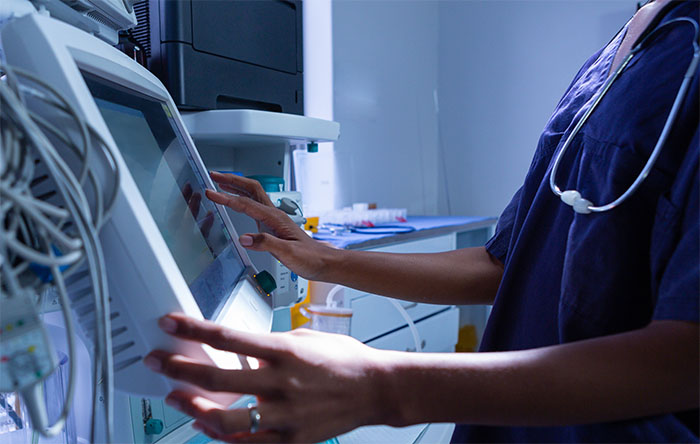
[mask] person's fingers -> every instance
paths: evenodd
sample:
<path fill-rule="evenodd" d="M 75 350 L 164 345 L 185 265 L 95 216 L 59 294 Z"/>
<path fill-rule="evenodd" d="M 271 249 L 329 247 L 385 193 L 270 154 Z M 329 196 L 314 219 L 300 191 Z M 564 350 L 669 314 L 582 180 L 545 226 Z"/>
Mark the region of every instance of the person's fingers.
<path fill-rule="evenodd" d="M 273 430 L 257 432 L 255 435 L 245 432 L 235 433 L 227 435 L 222 434 L 217 432 L 203 423 L 196 420 L 192 425 L 193 429 L 205 434 L 211 438 L 218 441 L 232 443 L 264 443 L 279 444 L 289 442 L 291 441 L 285 437 L 285 434 Z"/>
<path fill-rule="evenodd" d="M 268 227 L 277 235 L 284 238 L 299 230 L 298 228 L 284 212 L 274 207 L 267 206 L 248 198 L 207 190 L 207 197 L 214 202 L 228 207 L 237 212 L 245 214 L 253 219 L 258 223 L 258 227 Z"/>
<path fill-rule="evenodd" d="M 276 256 L 285 248 L 287 242 L 267 233 L 248 233 L 240 236 L 239 241 L 243 247 L 257 251 L 267 251 Z"/>
<path fill-rule="evenodd" d="M 286 434 L 273 430 L 266 430 L 268 431 L 263 431 L 253 434 L 243 434 L 237 435 L 233 437 L 234 440 L 228 442 L 243 443 L 265 443 L 278 444 L 283 443 L 290 442 Z"/>
<path fill-rule="evenodd" d="M 175 390 L 166 396 L 165 403 L 171 407 L 176 409 L 192 417 L 200 417 L 207 414 L 210 410 L 225 410 L 225 406 L 197 394 L 183 390 Z"/>
<path fill-rule="evenodd" d="M 228 192 L 248 197 L 254 198 L 255 196 L 251 194 L 246 190 L 235 186 L 223 183 L 219 183 L 219 188 Z"/>
<path fill-rule="evenodd" d="M 280 358 L 284 350 L 279 342 L 280 338 L 272 334 L 258 334 L 234 330 L 206 321 L 197 320 L 180 313 L 171 313 L 160 318 L 158 322 L 159 327 L 167 333 L 183 339 L 206 343 L 215 348 L 270 361 L 274 361 Z"/>
<path fill-rule="evenodd" d="M 231 174 L 225 174 L 211 171 L 210 176 L 219 185 L 237 193 L 245 194 L 266 205 L 273 206 L 269 198 L 259 182 L 256 180 L 243 177 Z"/>
<path fill-rule="evenodd" d="M 208 435 L 215 434 L 219 437 L 249 431 L 250 427 L 250 418 L 247 409 L 227 409 L 220 405 L 203 397 L 179 390 L 170 393 L 166 398 L 166 404 L 192 417 Z"/>
<path fill-rule="evenodd" d="M 224 437 L 226 441 L 243 439 L 246 443 L 248 438 L 253 442 L 281 442 L 281 433 L 272 431 L 277 427 L 287 428 L 287 424 L 278 422 L 273 419 L 288 416 L 288 411 L 273 415 L 273 411 L 281 409 L 273 407 L 269 409 L 264 405 L 257 405 L 256 408 L 260 414 L 259 431 L 253 435 L 249 433 L 251 425 L 250 418 L 250 413 L 247 408 L 225 409 L 221 405 L 195 394 L 180 390 L 175 390 L 166 397 L 165 403 L 195 419 L 194 426 L 210 436 L 216 435 L 218 440 Z"/>
<path fill-rule="evenodd" d="M 228 370 L 205 364 L 185 356 L 170 353 L 159 350 L 154 350 L 145 357 L 144 363 L 154 371 L 161 373 L 171 378 L 198 386 L 206 390 L 216 392 L 226 392 L 256 394 L 270 394 L 274 392 L 275 380 L 271 378 L 269 371 L 263 370 Z"/>
<path fill-rule="evenodd" d="M 231 439 L 227 439 L 222 435 L 216 432 L 212 429 L 199 421 L 195 421 L 192 425 L 192 428 L 197 431 L 203 433 L 209 437 L 216 441 L 232 443 L 236 442 L 235 438 Z"/>
<path fill-rule="evenodd" d="M 218 192 L 211 190 L 206 190 L 207 197 L 214 202 L 228 207 L 235 211 L 243 213 L 256 220 L 270 219 L 274 219 L 278 218 L 277 212 L 284 214 L 273 206 L 268 206 L 247 197 L 237 196 L 231 194 Z"/>

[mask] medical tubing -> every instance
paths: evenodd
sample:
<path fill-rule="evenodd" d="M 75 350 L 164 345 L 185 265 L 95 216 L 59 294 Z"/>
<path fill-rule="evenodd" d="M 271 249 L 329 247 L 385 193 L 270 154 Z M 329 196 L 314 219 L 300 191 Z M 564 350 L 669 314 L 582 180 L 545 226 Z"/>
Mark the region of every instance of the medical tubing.
<path fill-rule="evenodd" d="M 636 190 L 647 177 L 660 154 L 662 149 L 666 142 L 691 82 L 698 64 L 698 57 L 700 57 L 700 51 L 696 42 L 698 34 L 698 26 L 696 22 L 683 17 L 672 20 L 661 26 L 644 38 L 632 52 L 634 54 L 640 50 L 646 41 L 664 27 L 673 23 L 688 22 L 695 28 L 695 35 L 693 39 L 693 57 L 685 74 L 680 88 L 676 96 L 671 110 L 668 115 L 661 133 L 653 151 L 642 171 L 627 191 L 621 196 L 614 201 L 606 205 L 598 207 L 591 207 L 590 210 L 596 212 L 601 212 L 609 210 L 617 206 L 635 192 Z"/>
<path fill-rule="evenodd" d="M 415 347 L 415 352 L 422 352 L 422 348 L 420 336 L 414 322 L 408 313 L 402 305 L 396 300 L 392 298 L 386 298 L 396 309 L 403 318 L 407 323 L 413 339 Z"/>
<path fill-rule="evenodd" d="M 111 442 L 112 428 L 112 402 L 113 376 L 111 349 L 111 337 L 106 333 L 111 323 L 103 257 L 90 209 L 81 185 L 47 139 L 30 118 L 23 106 L 19 106 L 6 92 L 4 88 L 0 87 L 0 94 L 10 102 L 13 114 L 8 115 L 31 141 L 53 177 L 57 187 L 75 221 L 75 225 L 84 244 L 84 251 L 94 292 L 96 313 L 95 362 L 93 380 L 94 384 L 92 441 L 94 441 L 96 404 L 99 374 L 104 381 L 105 407 L 105 415 L 107 440 Z M 81 119 L 73 112 L 85 141 L 86 127 Z M 49 89 L 72 110 L 65 99 L 49 86 L 44 85 Z M 109 152 L 110 167 L 116 167 L 114 156 Z M 5 259 L 3 264 L 11 276 L 15 276 Z M 17 149 L 11 152 L 16 160 Z M 18 96 L 18 101 L 23 105 L 23 100 Z M 87 142 L 83 147 L 89 152 Z M 34 78 L 37 83 L 44 83 Z M 18 165 L 15 160 L 12 165 Z M 110 198 L 110 204 L 115 202 Z M 55 262 L 58 258 L 52 258 Z"/>
<path fill-rule="evenodd" d="M 561 196 L 563 193 L 556 184 L 556 174 L 560 164 L 566 151 L 572 142 L 575 135 L 577 135 L 580 129 L 598 105 L 614 81 L 631 60 L 634 54 L 630 53 L 623 61 L 615 72 L 606 82 L 603 88 L 589 108 L 579 120 L 565 141 L 563 146 L 559 151 L 556 157 L 551 171 L 549 180 L 551 189 L 557 196 Z"/>
<path fill-rule="evenodd" d="M 337 303 L 334 303 L 333 298 L 337 293 L 344 289 L 345 288 L 341 285 L 336 285 L 328 292 L 325 303 L 326 307 L 338 307 L 341 305 Z"/>
<path fill-rule="evenodd" d="M 89 130 L 92 136 L 98 139 L 98 145 L 101 149 L 113 174 L 113 179 L 112 192 L 103 209 L 103 223 L 108 220 L 114 207 L 119 191 L 119 186 L 121 182 L 121 172 L 118 166 L 116 158 L 114 154 L 100 134 L 95 131 L 90 125 Z M 98 225 L 95 227 L 99 230 L 103 225 Z"/>
<path fill-rule="evenodd" d="M 102 195 L 102 191 L 92 171 L 88 170 L 88 176 L 95 191 L 96 199 L 99 199 L 99 205 L 95 205 L 99 212 L 93 216 L 95 228 L 100 229 L 105 221 L 109 218 L 118 194 L 119 185 L 121 178 L 120 173 L 114 153 L 109 149 L 107 144 L 100 134 L 95 131 L 92 127 L 88 125 L 88 130 L 91 136 L 98 140 L 98 144 L 112 172 L 114 177 L 111 196 L 107 199 L 107 204 L 101 203 L 105 199 Z M 78 148 L 64 135 L 54 126 L 40 116 L 35 113 L 30 112 L 30 117 L 37 121 L 40 125 L 44 127 L 57 137 L 73 151 L 76 155 L 80 155 Z M 84 159 L 85 165 L 88 159 Z M 73 115 L 78 115 L 74 111 Z"/>
<path fill-rule="evenodd" d="M 46 82 L 40 79 L 31 73 L 19 68 L 0 65 L 0 67 L 5 68 L 6 72 L 14 74 L 24 77 L 41 86 L 47 90 L 63 104 L 63 106 L 47 99 L 44 95 L 33 88 L 24 85 L 20 85 L 19 89 L 31 92 L 36 97 L 51 105 L 60 109 L 70 114 L 78 125 L 83 143 L 84 153 L 83 162 L 79 176 L 79 184 L 84 182 L 89 163 L 88 163 L 90 147 L 87 125 L 68 101 L 56 89 Z"/>
<path fill-rule="evenodd" d="M 25 246 L 9 235 L 6 239 L 7 244 L 14 252 L 23 257 L 27 261 L 36 263 L 43 266 L 49 266 L 56 265 L 61 266 L 72 265 L 81 259 L 82 255 L 78 252 L 74 251 L 55 259 L 50 259 L 32 249 Z"/>
<path fill-rule="evenodd" d="M 28 407 L 32 408 L 32 418 L 38 423 L 34 426 L 39 432 L 45 436 L 54 436 L 61 431 L 67 415 L 70 411 L 70 401 L 57 422 L 52 426 L 47 426 L 47 422 L 46 409 L 43 398 L 38 389 L 40 383 L 36 383 L 33 389 L 23 391 L 23 395 L 30 401 Z M 51 249 L 52 242 L 47 239 L 47 231 L 51 231 L 51 227 L 44 224 L 38 230 L 44 242 L 44 246 L 47 250 L 49 256 L 53 263 L 51 266 L 55 275 L 60 272 L 56 264 L 59 260 L 55 258 Z M 69 306 L 65 305 L 62 308 L 67 329 L 69 348 L 75 350 L 73 323 L 69 313 Z M 39 211 L 34 210 L 28 202 L 20 200 L 15 200 L 15 204 L 21 204 L 32 220 L 42 222 L 42 217 Z M 75 373 L 75 354 L 73 351 L 72 356 L 71 370 Z M 35 251 L 25 247 L 18 243 L 18 245 L 40 257 L 42 256 Z M 11 246 L 14 241 L 12 237 L 8 236 L 4 239 L 9 242 Z M 18 193 L 27 192 L 26 186 L 23 190 L 17 190 Z M 11 197 L 15 197 L 10 193 L 3 193 Z M 72 400 L 72 394 L 71 392 L 68 399 Z M 12 272 L 9 266 L 6 271 Z M 41 147 L 36 148 L 41 152 Z M 59 274 L 58 279 L 62 278 Z"/>
<path fill-rule="evenodd" d="M 95 370 L 93 374 L 93 427 L 91 427 L 91 441 L 95 442 L 95 417 L 99 403 L 98 389 L 100 380 L 104 381 L 103 389 L 105 405 L 105 425 L 107 442 L 111 442 L 113 417 L 112 407 L 113 375 L 111 347 L 111 337 L 106 333 L 111 330 L 111 323 L 104 268 L 102 255 L 96 233 L 89 229 L 91 221 L 91 215 L 84 195 L 79 185 L 74 183 L 75 179 L 70 173 L 62 178 L 72 182 L 73 193 L 68 193 L 75 201 L 68 200 L 70 204 L 80 205 L 84 211 L 76 211 L 78 217 L 82 223 L 77 224 L 82 238 L 90 240 L 86 249 L 86 258 L 90 264 L 89 269 L 92 285 L 94 289 L 95 301 Z M 59 157 L 56 162 L 60 166 L 65 166 Z"/>
<path fill-rule="evenodd" d="M 43 213 L 45 213 L 51 216 L 61 219 L 70 217 L 70 214 L 64 209 L 44 201 L 32 198 L 30 203 Z M 30 199 L 24 196 L 19 196 L 18 194 L 17 198 L 29 203 Z M 82 241 L 79 245 L 82 246 Z M 0 187 L 2 187 L 1 183 Z"/>
<path fill-rule="evenodd" d="M 5 268 L 5 275 L 3 275 L 5 278 L 3 283 L 9 288 L 10 295 L 17 294 L 21 293 L 21 287 L 18 280 L 16 275 L 7 260 L 8 257 L 7 248 L 5 244 L 5 237 L 0 235 L 0 253 L 2 253 L 2 258 L 4 259 L 0 263 L 0 269 Z"/>
<path fill-rule="evenodd" d="M 81 154 L 76 145 L 71 142 L 70 139 L 63 134 L 54 126 L 37 114 L 30 111 L 30 117 L 47 130 L 49 131 L 74 152 L 75 154 L 80 156 Z M 86 177 L 91 180 L 95 193 L 96 199 L 102 199 L 100 186 L 97 183 L 93 173 L 91 170 L 87 170 Z M 100 221 L 102 217 L 101 212 L 101 202 L 100 205 L 96 205 L 95 213 L 92 218 L 96 221 L 95 226 L 100 227 Z M 82 164 L 87 166 L 87 159 L 83 159 Z M 78 181 L 82 184 L 85 181 Z"/>
<path fill-rule="evenodd" d="M 72 239 L 64 233 L 57 229 L 55 225 L 39 211 L 35 206 L 39 206 L 32 202 L 27 202 L 29 199 L 19 194 L 9 192 L 0 186 L 0 190 L 5 197 L 13 201 L 22 208 L 22 210 L 30 214 L 33 219 L 49 232 L 54 240 L 66 248 L 75 249 L 81 248 L 83 242 L 78 239 Z"/>
<path fill-rule="evenodd" d="M 690 84 L 691 78 L 685 78 L 666 121 L 661 134 L 651 155 L 642 171 L 637 177 L 631 186 L 619 197 L 614 201 L 606 205 L 598 207 L 589 207 L 592 212 L 603 212 L 616 207 L 630 196 L 641 184 L 647 177 L 660 154 L 663 147 L 675 121 L 676 117 L 684 99 L 685 94 Z"/>
<path fill-rule="evenodd" d="M 61 432 L 70 413 L 74 397 L 77 375 L 76 334 L 72 316 L 70 309 L 70 303 L 61 271 L 58 267 L 52 265 L 51 269 L 58 292 L 61 305 L 61 310 L 66 330 L 66 334 L 68 346 L 69 366 L 69 378 L 65 397 L 63 407 L 58 419 L 52 425 L 40 428 L 40 433 L 47 437 L 52 437 L 57 435 Z M 53 254 L 49 248 L 49 255 Z"/>

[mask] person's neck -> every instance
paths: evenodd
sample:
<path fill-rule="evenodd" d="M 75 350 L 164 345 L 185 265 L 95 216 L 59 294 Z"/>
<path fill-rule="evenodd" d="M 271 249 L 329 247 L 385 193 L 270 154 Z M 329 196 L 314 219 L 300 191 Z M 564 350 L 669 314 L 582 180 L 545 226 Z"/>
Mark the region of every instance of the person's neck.
<path fill-rule="evenodd" d="M 632 47 L 639 37 L 647 28 L 654 19 L 672 0 L 653 0 L 640 9 L 631 20 L 629 24 L 624 38 L 614 58 L 610 71 L 611 75 L 615 71 L 622 61 L 630 52 Z"/>

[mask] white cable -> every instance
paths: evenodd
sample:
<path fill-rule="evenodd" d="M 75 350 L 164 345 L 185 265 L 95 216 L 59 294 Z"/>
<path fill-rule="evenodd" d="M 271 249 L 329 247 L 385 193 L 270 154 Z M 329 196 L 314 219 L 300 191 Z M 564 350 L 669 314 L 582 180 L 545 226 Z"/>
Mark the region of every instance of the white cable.
<path fill-rule="evenodd" d="M 74 396 L 77 374 L 76 334 L 71 312 L 70 311 L 70 303 L 60 269 L 54 265 L 51 269 L 58 292 L 59 297 L 61 304 L 61 310 L 66 330 L 66 336 L 68 345 L 69 367 L 69 379 L 61 413 L 52 425 L 44 425 L 40 429 L 40 433 L 47 437 L 53 437 L 59 434 L 62 430 L 70 413 Z M 47 254 L 54 255 L 49 246 Z"/>
<path fill-rule="evenodd" d="M 27 247 L 17 240 L 12 235 L 5 238 L 7 245 L 16 253 L 24 258 L 25 260 L 49 267 L 55 265 L 62 267 L 63 266 L 70 265 L 80 260 L 83 255 L 78 251 L 74 251 L 57 258 L 52 259 L 48 258 L 32 249 Z"/>
<path fill-rule="evenodd" d="M 118 185 L 120 178 L 119 171 L 116 164 L 116 160 L 113 153 L 107 148 L 107 144 L 98 132 L 84 123 L 72 106 L 57 90 L 47 83 L 30 73 L 21 69 L 15 68 L 11 68 L 12 71 L 35 82 L 50 91 L 60 102 L 50 101 L 48 103 L 62 110 L 71 114 L 80 125 L 81 133 L 86 150 L 86 154 L 83 162 L 87 166 L 89 150 L 89 134 L 97 138 L 101 149 L 105 153 L 113 172 L 115 185 Z M 110 213 L 117 195 L 118 186 L 115 186 L 111 197 L 108 204 L 104 210 L 106 214 Z M 20 88 L 40 97 L 45 97 L 45 95 L 33 88 L 21 86 Z M 74 144 L 67 143 L 69 146 Z M 101 226 L 97 225 L 98 229 Z"/>
<path fill-rule="evenodd" d="M 396 300 L 392 298 L 386 298 L 396 309 L 408 324 L 408 327 L 412 335 L 415 346 L 416 352 L 422 352 L 422 346 L 420 337 L 417 329 L 414 322 L 403 306 Z"/>
<path fill-rule="evenodd" d="M 83 148 L 83 161 L 81 167 L 81 171 L 78 176 L 80 184 L 84 182 L 89 165 L 88 161 L 90 149 L 89 138 L 87 127 L 83 119 L 81 119 L 75 110 L 62 95 L 49 84 L 40 79 L 28 72 L 17 68 L 12 68 L 13 72 L 21 75 L 40 85 L 52 93 L 54 97 L 58 98 L 60 103 L 55 102 L 42 93 L 33 88 L 23 85 L 20 86 L 20 91 L 29 93 L 43 101 L 71 115 L 73 119 L 78 125 L 81 136 Z"/>
<path fill-rule="evenodd" d="M 3 187 L 0 187 L 0 194 L 4 195 L 4 197 L 13 201 L 25 211 L 29 213 L 33 219 L 41 225 L 44 229 L 48 230 L 54 240 L 63 246 L 72 250 L 80 249 L 82 246 L 82 241 L 79 239 L 72 239 L 62 232 L 47 218 L 38 210 L 38 206 L 35 199 L 31 199 L 27 197 L 10 192 Z"/>
<path fill-rule="evenodd" d="M 110 213 L 117 196 L 119 173 L 114 155 L 94 129 L 88 127 L 68 101 L 49 85 L 30 74 L 19 70 L 15 71 L 51 92 L 56 100 L 33 88 L 22 87 L 22 91 L 71 115 L 78 126 L 83 142 L 81 146 L 77 146 L 41 117 L 27 112 L 12 69 L 4 68 L 8 75 L 7 87 L 0 85 L 0 95 L 6 109 L 0 114 L 9 126 L 3 128 L 1 152 L 3 161 L 0 167 L 0 182 L 4 187 L 3 195 L 14 190 L 26 192 L 33 175 L 33 165 L 20 141 L 19 133 L 34 148 L 48 170 L 74 222 L 74 228 L 82 242 L 72 243 L 59 231 L 52 229 L 49 219 L 41 213 L 49 208 L 27 198 L 18 200 L 25 215 L 20 219 L 15 206 L 0 205 L 3 221 L 12 207 L 12 220 L 4 234 L 5 243 L 0 243 L 0 269 L 6 278 L 5 284 L 12 292 L 17 290 L 16 272 L 8 261 L 12 252 L 26 261 L 21 264 L 23 270 L 27 268 L 27 261 L 50 266 L 56 278 L 56 285 L 63 285 L 60 266 L 70 260 L 76 260 L 66 273 L 76 270 L 81 257 L 86 260 L 95 299 L 95 348 L 94 401 L 97 401 L 98 381 L 104 381 L 106 439 L 111 442 L 113 372 L 109 301 L 104 261 L 97 231 Z M 106 205 L 99 183 L 89 168 L 90 136 L 96 136 L 105 159 L 114 173 L 114 186 Z M 14 235 L 19 229 L 24 240 L 30 241 L 33 228 L 26 223 L 37 223 L 56 238 L 62 240 L 65 248 L 80 247 L 56 257 L 51 250 L 53 242 L 43 237 L 49 253 L 49 258 L 23 244 Z M 35 126 L 35 121 L 53 134 L 81 159 L 79 181 L 42 132 Z M 88 177 L 95 192 L 94 215 L 81 185 Z M 60 420 L 47 430 L 38 430 L 44 434 L 59 433 L 61 426 Z M 65 315 L 69 313 L 69 302 L 64 288 L 61 296 Z M 49 210 L 50 215 L 67 221 L 63 214 Z M 73 323 L 67 320 L 71 324 L 69 336 L 74 340 Z M 73 389 L 69 388 L 69 398 L 72 399 Z M 92 442 L 95 437 L 93 426 Z M 95 416 L 93 407 L 93 425 Z"/>

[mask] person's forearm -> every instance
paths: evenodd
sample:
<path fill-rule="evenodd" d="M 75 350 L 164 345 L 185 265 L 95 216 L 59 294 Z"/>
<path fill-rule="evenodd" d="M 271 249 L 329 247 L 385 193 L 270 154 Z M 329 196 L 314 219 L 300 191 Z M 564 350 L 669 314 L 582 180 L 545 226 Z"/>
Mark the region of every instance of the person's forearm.
<path fill-rule="evenodd" d="M 503 265 L 482 247 L 463 249 L 441 253 L 421 254 L 402 254 L 329 249 L 325 251 L 323 271 L 319 273 L 318 280 L 335 283 L 377 294 L 413 301 L 440 304 L 492 304 L 502 277 Z"/>
<path fill-rule="evenodd" d="M 377 402 L 397 408 L 381 410 L 374 422 L 398 426 L 428 422 L 450 422 L 495 425 L 554 426 L 618 420 L 697 408 L 699 388 L 698 324 L 676 321 L 661 321 L 637 331 L 562 345 L 523 351 L 488 353 L 430 354 L 385 352 L 373 381 L 379 394 Z"/>

